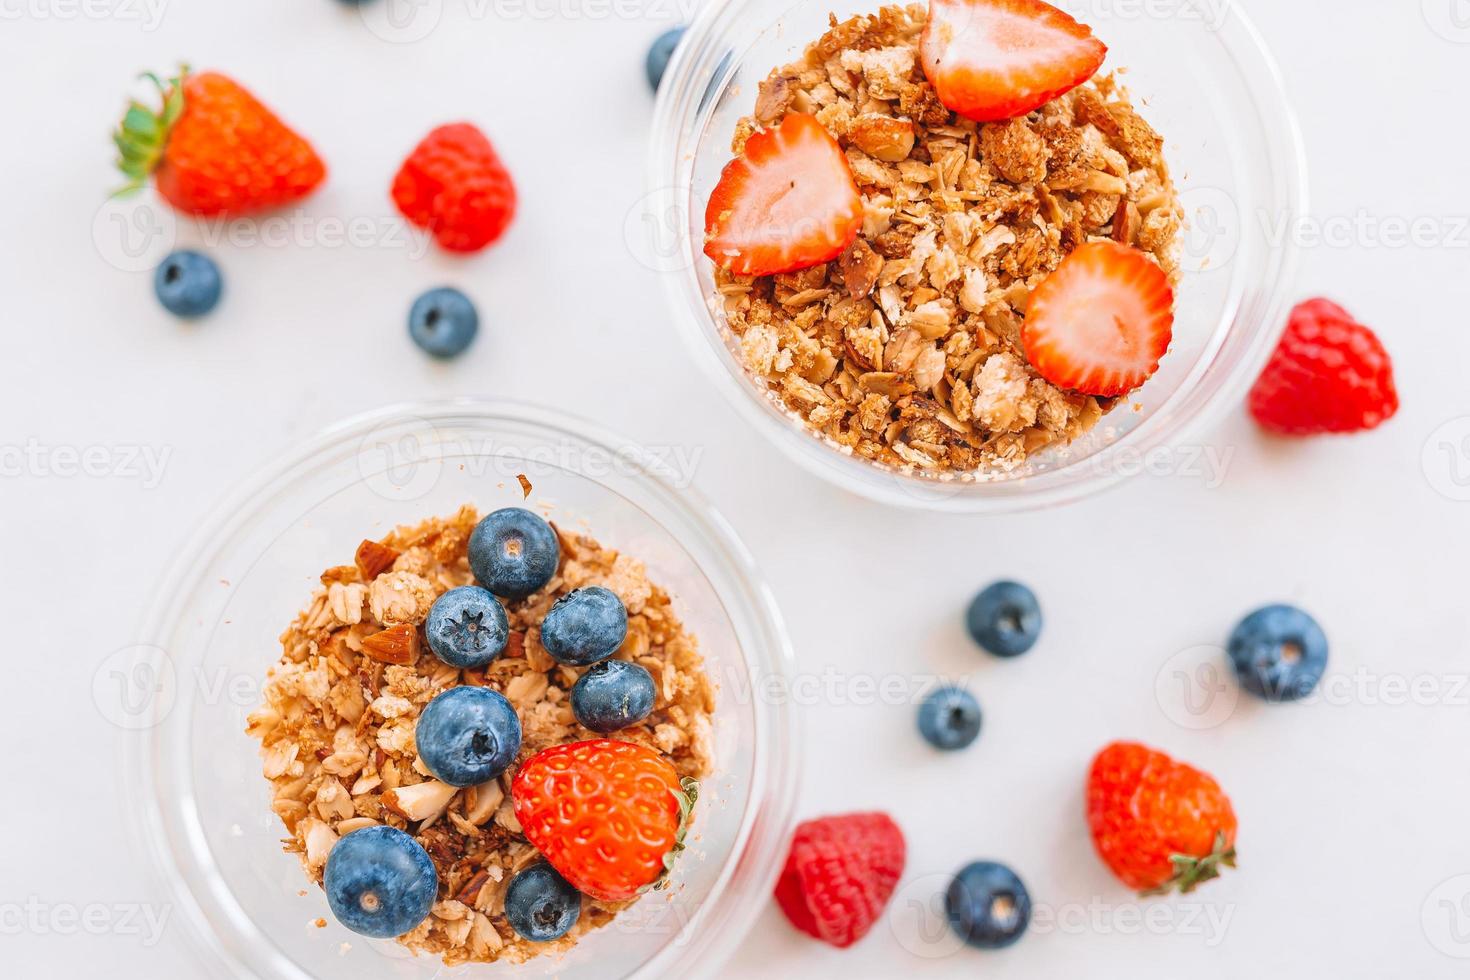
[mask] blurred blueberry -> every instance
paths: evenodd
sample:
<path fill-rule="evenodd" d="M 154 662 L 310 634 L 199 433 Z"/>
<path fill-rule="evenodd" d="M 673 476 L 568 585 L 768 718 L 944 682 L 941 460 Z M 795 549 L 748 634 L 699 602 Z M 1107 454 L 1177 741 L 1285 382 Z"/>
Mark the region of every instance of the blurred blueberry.
<path fill-rule="evenodd" d="M 412 339 L 424 351 L 437 358 L 451 358 L 463 352 L 475 338 L 479 324 L 478 314 L 472 302 L 461 292 L 448 286 L 428 291 L 415 300 L 409 315 L 409 331 Z"/>
<path fill-rule="evenodd" d="M 1002 580 L 991 585 L 978 594 L 968 609 L 966 620 L 968 630 L 973 639 L 988 652 L 1001 657 L 1014 657 L 1025 653 L 1033 647 L 1039 637 L 1043 623 L 1041 609 L 1033 592 L 1022 584 Z"/>
<path fill-rule="evenodd" d="M 222 295 L 222 278 L 217 265 L 212 259 L 195 251 L 181 250 L 168 255 L 156 270 L 154 284 L 157 298 L 168 311 L 178 317 L 191 318 L 203 316 L 214 309 Z"/>
<path fill-rule="evenodd" d="M 1316 688 L 1325 672 L 1328 660 L 1328 641 L 1320 626 L 1309 614 L 1292 606 L 1277 604 L 1256 610 L 1239 623 L 1230 636 L 1228 652 L 1241 685 L 1250 692 L 1268 701 L 1278 702 L 1298 700 L 1307 696 Z"/>

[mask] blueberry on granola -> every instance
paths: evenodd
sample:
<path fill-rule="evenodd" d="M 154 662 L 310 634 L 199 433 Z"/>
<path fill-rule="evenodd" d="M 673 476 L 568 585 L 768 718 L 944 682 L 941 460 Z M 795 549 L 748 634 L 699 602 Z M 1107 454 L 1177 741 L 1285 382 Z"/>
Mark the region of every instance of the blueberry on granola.
<path fill-rule="evenodd" d="M 547 942 L 562 937 L 577 923 L 581 910 L 581 894 L 547 863 L 540 862 L 524 870 L 512 880 L 506 891 L 504 905 L 506 919 L 519 936 L 533 942 Z"/>
<path fill-rule="evenodd" d="M 640 665 L 621 660 L 607 659 L 592 666 L 578 679 L 571 691 L 572 710 L 578 722 L 589 730 L 602 734 L 608 734 L 637 724 L 651 713 L 655 700 L 655 686 L 652 676 Z"/>
<path fill-rule="evenodd" d="M 1253 694 L 1268 701 L 1277 702 L 1300 700 L 1312 692 L 1320 682 L 1328 663 L 1328 641 L 1321 627 L 1309 614 L 1292 606 L 1277 604 L 1256 610 L 1238 624 L 1229 639 L 1228 652 L 1241 685 Z"/>
<path fill-rule="evenodd" d="M 439 659 L 450 665 L 464 669 L 484 667 L 495 660 L 506 648 L 509 637 L 509 625 L 505 610 L 491 592 L 477 586 L 464 586 L 447 591 L 436 600 L 429 613 L 425 626 L 425 635 L 430 648 Z"/>
<path fill-rule="evenodd" d="M 921 705 L 918 716 L 918 725 L 921 735 L 934 747 L 947 752 L 966 748 L 976 740 L 982 727 L 982 713 L 978 702 L 969 691 L 958 687 L 941 687 L 933 692 Z"/>
<path fill-rule="evenodd" d="M 428 291 L 416 299 L 409 313 L 409 333 L 415 344 L 432 356 L 445 359 L 454 357 L 466 350 L 477 334 L 479 323 L 477 311 L 472 301 L 460 291 L 449 287 L 442 287 Z"/>
<path fill-rule="evenodd" d="M 495 595 L 510 599 L 525 598 L 545 586 L 555 574 L 559 563 L 560 547 L 556 532 L 539 516 L 522 508 L 506 508 L 491 513 L 477 525 L 470 538 L 468 549 L 469 563 L 477 581 Z"/>
<path fill-rule="evenodd" d="M 592 586 L 572 591 L 558 599 L 547 613 L 541 625 L 541 644 L 557 662 L 571 666 L 588 666 L 609 657 L 619 649 L 627 636 L 628 620 L 625 605 L 616 594 L 601 586 Z"/>
<path fill-rule="evenodd" d="M 325 868 L 323 884 L 332 914 L 349 930 L 374 938 L 394 938 L 415 929 L 428 915 L 437 895 L 438 875 L 426 850 L 404 831 L 381 825 L 357 830 L 341 838 L 330 851 Z"/>
<path fill-rule="evenodd" d="M 1031 649 L 1039 637 L 1043 622 L 1041 609 L 1035 595 L 1029 588 L 1011 581 L 1003 581 L 992 584 L 977 595 L 968 609 L 966 620 L 968 631 L 977 644 L 994 655 L 1007 658 L 1022 655 Z"/>
<path fill-rule="evenodd" d="M 462 686 L 450 689 L 435 697 L 424 709 L 417 723 L 415 741 L 420 757 L 434 776 L 448 785 L 462 787 L 483 783 L 502 774 L 514 761 L 521 747 L 522 731 L 519 719 L 514 709 L 503 695 L 487 688 Z"/>

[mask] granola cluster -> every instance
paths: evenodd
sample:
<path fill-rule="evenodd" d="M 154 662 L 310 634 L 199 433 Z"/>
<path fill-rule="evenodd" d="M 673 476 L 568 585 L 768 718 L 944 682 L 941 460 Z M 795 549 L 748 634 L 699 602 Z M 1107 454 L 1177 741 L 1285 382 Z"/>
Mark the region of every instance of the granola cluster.
<path fill-rule="evenodd" d="M 538 954 L 568 949 L 587 931 L 607 924 L 627 903 L 604 903 L 585 897 L 581 919 L 568 935 L 551 943 L 529 943 L 514 933 L 504 918 L 503 896 L 513 876 L 539 858 L 515 819 L 509 789 L 517 767 L 482 785 L 457 790 L 434 779 L 416 754 L 414 736 L 418 714 L 438 693 L 460 684 L 486 686 L 501 692 L 517 710 L 524 731 L 520 761 L 551 745 L 598 737 L 575 722 L 568 695 L 580 671 L 555 663 L 540 643 L 538 625 L 555 599 L 577 588 L 598 584 L 615 592 L 628 607 L 628 636 L 616 656 L 648 668 L 658 686 L 655 710 L 645 721 L 614 736 L 655 748 L 671 760 L 680 775 L 700 779 L 711 771 L 713 691 L 694 637 L 684 630 L 665 592 L 647 579 L 642 562 L 557 527 L 562 559 L 556 577 L 534 596 L 505 604 L 512 631 L 507 651 L 487 668 L 459 670 L 440 661 L 419 642 L 417 632 L 440 593 L 472 582 L 466 546 L 479 515 L 467 506 L 451 517 L 399 528 L 379 542 L 364 542 L 354 565 L 330 568 L 312 599 L 281 637 L 283 656 L 270 671 L 263 705 L 249 716 L 247 732 L 261 741 L 264 774 L 273 786 L 273 809 L 291 834 L 283 842 L 320 886 L 330 848 L 344 834 L 379 823 L 405 829 L 425 847 L 441 880 L 439 898 L 427 920 L 398 941 L 412 950 L 440 955 L 449 966 L 470 961 L 523 961 Z"/>
<path fill-rule="evenodd" d="M 715 270 L 725 314 L 748 367 L 786 407 L 817 433 L 851 453 L 907 471 L 958 473 L 1014 468 L 1040 448 L 1068 442 L 1091 427 L 1113 405 L 1111 401 L 1060 389 L 1040 377 L 1023 354 L 1019 333 L 1030 293 L 1071 250 L 1092 239 L 1109 238 L 1147 252 L 1177 281 L 1176 243 L 1184 216 L 1164 161 L 1161 137 L 1139 116 L 1111 76 L 1099 77 L 1020 119 L 983 125 L 956 115 L 940 104 L 917 59 L 926 7 L 912 4 L 837 22 L 794 63 L 776 70 L 761 84 L 753 115 L 739 121 L 731 148 L 738 155 L 753 131 L 777 124 L 789 110 L 812 114 L 845 151 L 866 211 L 861 234 L 836 261 L 794 273 L 747 278 Z"/>

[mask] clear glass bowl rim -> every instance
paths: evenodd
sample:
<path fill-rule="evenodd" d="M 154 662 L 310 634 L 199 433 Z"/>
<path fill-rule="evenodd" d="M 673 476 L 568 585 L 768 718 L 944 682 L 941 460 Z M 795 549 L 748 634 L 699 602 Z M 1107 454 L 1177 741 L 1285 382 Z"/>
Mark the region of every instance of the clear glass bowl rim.
<path fill-rule="evenodd" d="M 674 475 L 658 458 L 604 426 L 555 409 L 516 401 L 458 398 L 391 405 L 347 417 L 282 453 L 227 497 L 203 520 L 162 579 L 140 624 L 137 649 L 152 651 L 155 666 L 163 651 L 154 646 L 189 609 L 183 597 L 222 545 L 272 505 L 271 488 L 325 465 L 332 450 L 396 419 L 506 421 L 534 427 L 577 445 L 617 454 L 620 461 L 637 467 L 639 485 L 660 498 L 703 537 L 700 550 L 716 552 L 745 593 L 741 600 L 756 616 L 751 624 L 761 638 L 760 649 L 740 648 L 755 691 L 763 677 L 789 688 L 795 657 L 780 611 L 752 556 L 721 514 L 695 490 L 676 485 Z M 799 786 L 798 715 L 788 701 L 755 699 L 755 755 L 758 780 L 743 815 L 736 848 L 728 855 L 710 897 L 673 940 L 632 976 L 642 978 L 666 975 L 704 976 L 726 962 L 770 900 L 794 823 Z M 149 857 L 149 871 L 174 899 L 178 918 L 186 919 L 189 943 L 208 967 L 222 966 L 227 976 L 307 978 L 298 970 L 271 970 L 278 958 L 256 956 L 220 933 L 213 920 L 219 916 L 247 918 L 212 867 L 193 859 L 208 852 L 201 833 L 191 829 L 192 800 L 168 792 L 181 773 L 165 771 L 169 757 L 162 747 L 171 730 L 162 718 L 123 739 L 123 772 L 142 793 L 138 805 L 129 809 L 131 837 Z"/>
<path fill-rule="evenodd" d="M 844 454 L 811 434 L 799 421 L 771 408 L 763 393 L 721 349 L 720 326 L 713 321 L 697 271 L 703 258 L 681 223 L 671 242 L 663 217 L 687 214 L 694 152 L 683 145 L 687 133 L 702 130 L 713 103 L 710 93 L 723 90 L 745 53 L 738 39 L 752 40 L 770 26 L 760 11 L 768 0 L 714 0 L 703 6 L 677 47 L 658 92 L 647 167 L 646 224 L 657 254 L 668 254 L 671 247 L 686 249 L 684 269 L 662 274 L 676 329 L 709 379 L 744 418 L 801 467 L 849 492 L 896 507 L 956 513 L 1006 513 L 1073 502 L 1115 485 L 1139 467 L 1117 463 L 1124 452 L 1127 460 L 1146 459 L 1151 452 L 1182 444 L 1215 423 L 1241 399 L 1279 340 L 1300 251 L 1295 236 L 1286 235 L 1276 248 L 1261 290 L 1268 298 L 1251 324 L 1234 323 L 1223 337 L 1241 336 L 1233 362 L 1207 393 L 1201 390 L 1200 377 L 1211 361 L 1196 366 L 1191 382 L 1169 397 L 1167 419 L 1151 420 L 1089 457 L 1027 478 L 989 482 L 945 482 L 911 476 Z M 1282 198 L 1282 212 L 1295 217 L 1308 212 L 1308 189 L 1305 151 L 1299 124 L 1287 98 L 1281 72 L 1258 29 L 1238 4 L 1229 4 L 1218 33 L 1241 77 L 1271 150 L 1274 192 Z M 787 9 L 809 5 L 817 0 L 795 0 Z M 1210 356 L 1218 357 L 1225 344 L 1217 343 Z M 873 0 L 873 10 L 886 3 L 903 0 Z"/>

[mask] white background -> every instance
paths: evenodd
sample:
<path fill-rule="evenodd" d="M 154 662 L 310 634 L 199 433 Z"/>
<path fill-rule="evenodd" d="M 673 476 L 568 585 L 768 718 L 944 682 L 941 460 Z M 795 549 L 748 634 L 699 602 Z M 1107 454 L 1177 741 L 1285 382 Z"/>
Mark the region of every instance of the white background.
<path fill-rule="evenodd" d="M 1228 976 L 1451 977 L 1470 966 L 1469 872 L 1470 622 L 1465 599 L 1470 497 L 1470 234 L 1464 229 L 1470 5 L 1458 0 L 1241 0 L 1275 49 L 1304 129 L 1318 221 L 1360 223 L 1345 241 L 1306 249 L 1298 293 L 1333 295 L 1378 330 L 1395 358 L 1405 408 L 1387 428 L 1365 436 L 1294 443 L 1263 439 L 1239 411 L 1207 439 L 1225 472 L 1144 476 L 1085 505 L 1009 518 L 961 518 L 897 512 L 843 496 L 780 459 L 691 370 L 652 274 L 624 246 L 624 221 L 640 194 L 651 103 L 640 65 L 646 44 L 677 16 L 493 20 L 448 0 L 441 25 L 420 43 L 386 43 L 333 0 L 166 0 L 155 25 L 140 0 L 0 0 L 0 70 L 6 84 L 0 158 L 7 194 L 0 242 L 0 444 L 3 448 L 4 761 L 0 793 L 0 964 L 9 976 L 195 977 L 203 972 L 174 924 L 152 943 L 111 918 L 90 936 L 67 918 L 68 907 L 160 905 L 122 828 L 138 793 L 118 769 L 120 733 L 93 704 L 92 675 L 130 636 L 154 581 L 210 505 L 267 460 L 329 422 L 391 401 L 453 395 L 505 396 L 557 403 L 651 444 L 698 450 L 696 482 L 746 538 L 782 603 L 805 674 L 968 677 L 986 707 L 986 731 L 971 752 L 942 758 L 918 741 L 910 704 L 856 704 L 848 691 L 806 706 L 804 816 L 885 807 L 906 829 L 911 855 L 898 909 L 929 898 L 958 866 L 980 856 L 1007 861 L 1061 918 L 1007 952 L 917 956 L 906 949 L 901 915 L 846 953 L 804 939 L 771 910 L 729 967 L 728 976 Z M 216 316 L 183 326 L 161 312 L 99 205 L 112 183 L 106 137 L 133 73 L 183 58 L 235 74 L 318 145 L 333 175 L 302 213 L 312 219 L 368 218 L 376 240 L 350 247 L 309 226 L 286 243 L 217 243 L 229 290 Z M 1239 811 L 1242 868 L 1142 927 L 1135 902 L 1093 857 L 1081 815 L 1083 775 L 1095 749 L 1119 736 L 1143 738 L 1214 772 Z M 465 117 L 489 131 L 518 180 L 524 208 L 504 244 L 468 262 L 406 250 L 385 195 L 396 164 L 431 125 Z M 1332 640 L 1333 693 L 1310 705 L 1216 709 L 1201 730 L 1170 685 L 1250 607 L 1287 599 L 1316 613 Z M 963 637 L 959 614 L 976 588 L 1002 575 L 1032 583 L 1050 618 L 1040 647 L 1017 663 L 991 662 Z M 477 299 L 484 324 L 479 342 L 453 365 L 430 364 L 406 338 L 404 312 L 422 288 L 456 282 Z M 60 475 L 67 449 L 102 446 L 111 460 L 135 446 L 168 456 L 157 485 L 119 465 L 103 476 Z M 1433 242 L 1395 248 L 1372 229 L 1427 217 Z M 29 442 L 42 462 L 16 461 Z"/>

